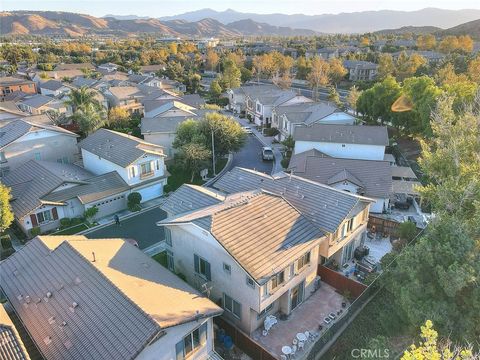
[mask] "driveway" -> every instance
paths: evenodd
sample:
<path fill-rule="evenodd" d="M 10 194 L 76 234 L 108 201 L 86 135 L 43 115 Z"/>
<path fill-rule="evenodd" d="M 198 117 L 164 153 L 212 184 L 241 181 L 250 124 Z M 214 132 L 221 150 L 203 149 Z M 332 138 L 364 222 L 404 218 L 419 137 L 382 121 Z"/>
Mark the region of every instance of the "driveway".
<path fill-rule="evenodd" d="M 140 249 L 144 249 L 165 239 L 163 227 L 156 226 L 156 222 L 166 218 L 166 213 L 158 207 L 156 207 L 151 209 L 134 215 L 126 219 L 121 220 L 120 225 L 112 224 L 91 232 L 84 235 L 88 238 L 128 238 L 135 239 L 138 243 Z"/>

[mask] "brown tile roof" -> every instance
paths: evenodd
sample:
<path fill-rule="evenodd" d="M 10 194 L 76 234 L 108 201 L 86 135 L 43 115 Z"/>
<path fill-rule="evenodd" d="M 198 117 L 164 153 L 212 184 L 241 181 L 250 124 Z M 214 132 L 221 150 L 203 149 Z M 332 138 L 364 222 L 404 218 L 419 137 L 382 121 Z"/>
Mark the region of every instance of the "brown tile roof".
<path fill-rule="evenodd" d="M 0 359 L 5 360 L 31 360 L 27 352 L 16 328 L 9 316 L 5 310 L 4 306 L 0 304 Z"/>

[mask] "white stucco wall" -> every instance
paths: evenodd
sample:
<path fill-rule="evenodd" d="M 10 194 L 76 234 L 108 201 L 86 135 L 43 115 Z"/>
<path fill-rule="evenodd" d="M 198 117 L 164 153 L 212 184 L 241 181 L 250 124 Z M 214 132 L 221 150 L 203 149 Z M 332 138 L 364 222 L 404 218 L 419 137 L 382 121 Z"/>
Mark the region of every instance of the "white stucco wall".
<path fill-rule="evenodd" d="M 164 151 L 167 156 L 167 158 L 172 158 L 175 153 L 175 149 L 174 149 L 172 144 L 175 139 L 176 133 L 144 133 L 143 136 L 144 136 L 144 140 L 151 143 L 162 146 L 164 149 Z"/>
<path fill-rule="evenodd" d="M 354 144 L 331 143 L 327 142 L 297 141 L 295 143 L 294 153 L 296 154 L 307 151 L 312 149 L 316 149 L 328 155 L 333 157 L 354 159 L 377 160 L 384 160 L 385 146 Z"/>

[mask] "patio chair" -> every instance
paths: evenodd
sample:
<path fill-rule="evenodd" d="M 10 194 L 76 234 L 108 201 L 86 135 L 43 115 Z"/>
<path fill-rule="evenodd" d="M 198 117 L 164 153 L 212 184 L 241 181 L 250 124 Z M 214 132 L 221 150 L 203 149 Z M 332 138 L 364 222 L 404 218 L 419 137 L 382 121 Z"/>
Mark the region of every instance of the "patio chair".
<path fill-rule="evenodd" d="M 262 333 L 263 336 L 267 336 L 268 335 L 268 331 L 267 330 L 263 330 Z"/>
<path fill-rule="evenodd" d="M 303 350 L 304 348 L 304 342 L 300 341 L 298 343 L 298 348 L 299 350 Z"/>
<path fill-rule="evenodd" d="M 310 339 L 310 332 L 309 331 L 305 331 L 304 335 L 306 336 L 308 342 Z"/>
<path fill-rule="evenodd" d="M 297 350 L 297 346 L 295 345 L 292 346 L 292 351 L 290 355 L 291 358 L 294 358 Z"/>
<path fill-rule="evenodd" d="M 292 343 L 293 345 L 297 345 L 298 341 L 296 338 L 294 338 Z"/>

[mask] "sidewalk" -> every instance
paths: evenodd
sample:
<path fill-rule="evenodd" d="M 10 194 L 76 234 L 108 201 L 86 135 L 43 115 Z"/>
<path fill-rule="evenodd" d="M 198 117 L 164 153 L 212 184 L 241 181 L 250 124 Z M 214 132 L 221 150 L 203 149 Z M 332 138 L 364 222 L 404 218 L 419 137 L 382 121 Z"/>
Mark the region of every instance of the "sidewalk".
<path fill-rule="evenodd" d="M 274 137 L 266 137 L 256 129 L 254 124 L 250 123 L 247 119 L 243 119 L 233 114 L 229 113 L 228 115 L 233 117 L 240 125 L 245 126 L 249 126 L 253 133 L 264 146 L 271 147 L 273 151 L 274 155 L 274 164 L 272 170 L 272 175 L 279 172 L 284 170 L 281 164 L 283 157 L 281 150 L 283 149 L 283 145 L 277 143 L 273 143 Z"/>

